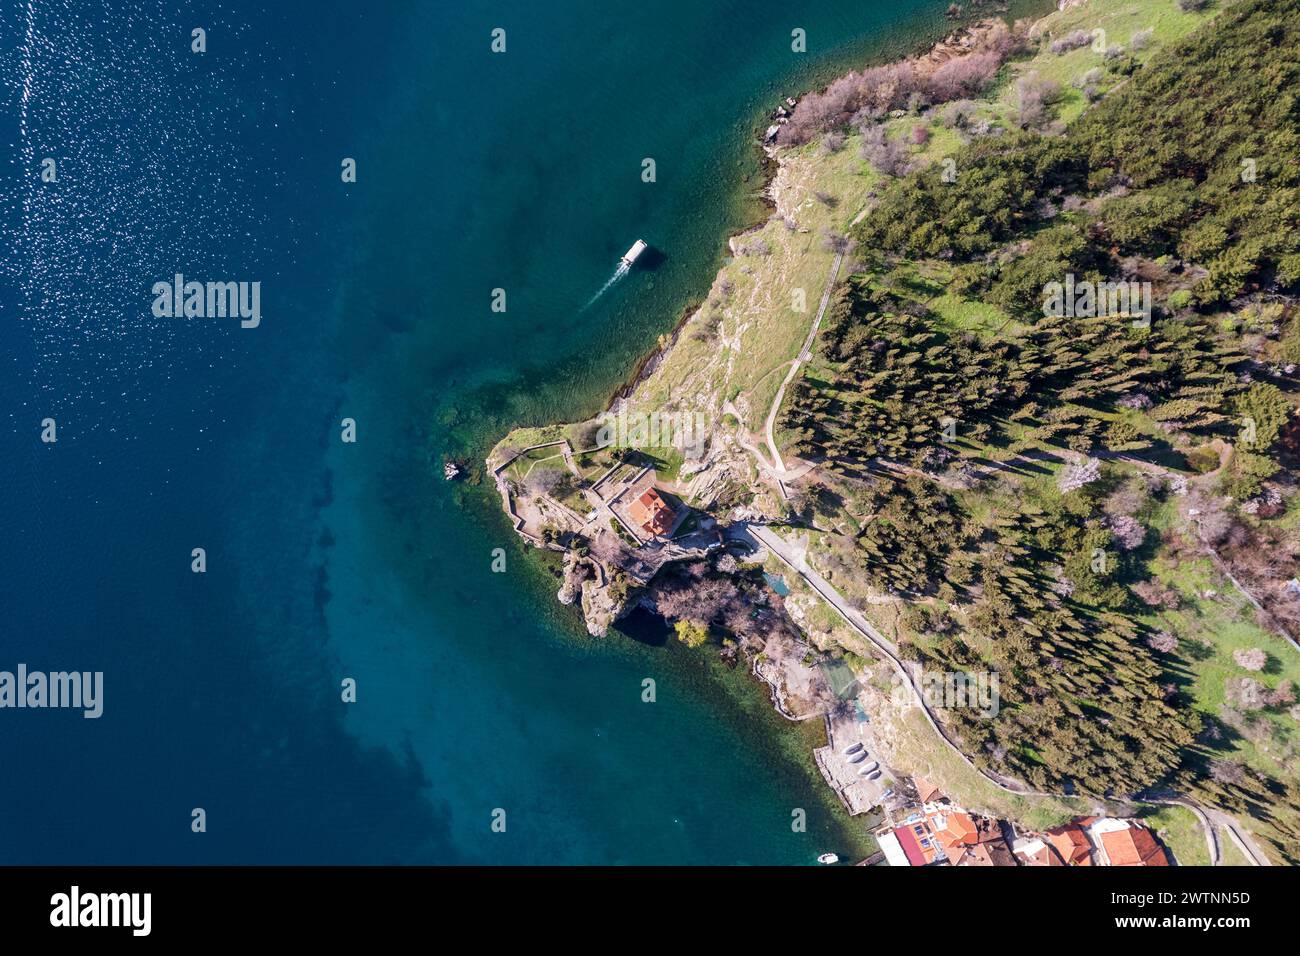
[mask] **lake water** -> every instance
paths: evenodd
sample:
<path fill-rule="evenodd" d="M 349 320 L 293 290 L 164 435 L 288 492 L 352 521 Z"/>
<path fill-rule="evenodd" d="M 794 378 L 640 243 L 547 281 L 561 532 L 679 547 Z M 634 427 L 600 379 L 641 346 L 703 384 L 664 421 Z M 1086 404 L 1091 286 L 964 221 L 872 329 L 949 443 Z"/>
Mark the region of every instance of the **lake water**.
<path fill-rule="evenodd" d="M 72 2 L 8 3 L 0 13 L 5 263 L 0 275 L 2 448 L 0 668 L 104 671 L 104 716 L 57 711 L 0 711 L 0 862 L 809 863 L 826 849 L 851 858 L 871 845 L 808 766 L 809 735 L 778 718 L 747 676 L 644 631 L 595 641 L 554 597 L 556 580 L 518 545 L 487 483 L 444 483 L 438 471 L 447 454 L 478 461 L 509 427 L 593 414 L 718 268 L 727 234 L 752 219 L 762 184 L 750 139 L 764 109 L 853 63 L 903 54 L 946 28 L 941 0 L 441 4 Z M 194 280 L 261 281 L 261 323 L 153 317 L 151 287 L 179 272 Z M 638 236 L 665 253 L 656 270 L 634 272 L 581 311 Z M 794 27 L 807 30 L 808 54 L 790 53 Z M 490 572 L 495 547 L 507 549 L 508 573 Z M 57 421 L 57 443 L 38 441 L 44 418 Z M 489 51 L 492 28 L 506 29 L 506 53 Z M 193 548 L 206 549 L 207 573 L 190 572 Z M 357 160 L 357 183 L 340 181 L 343 158 Z M 340 441 L 341 419 L 356 420 L 356 444 Z M 191 52 L 192 28 L 206 29 L 206 53 Z M 191 832 L 192 809 L 206 810 L 207 832 Z M 339 699 L 344 678 L 357 681 L 356 703 Z M 489 310 L 496 288 L 507 290 L 507 312 Z M 644 158 L 656 160 L 657 182 L 641 182 Z M 56 181 L 40 181 L 43 158 L 55 159 Z M 642 702 L 643 679 L 656 680 L 657 701 Z M 506 833 L 490 830 L 494 810 L 506 811 Z M 796 808 L 807 812 L 807 832 L 791 830 Z"/>

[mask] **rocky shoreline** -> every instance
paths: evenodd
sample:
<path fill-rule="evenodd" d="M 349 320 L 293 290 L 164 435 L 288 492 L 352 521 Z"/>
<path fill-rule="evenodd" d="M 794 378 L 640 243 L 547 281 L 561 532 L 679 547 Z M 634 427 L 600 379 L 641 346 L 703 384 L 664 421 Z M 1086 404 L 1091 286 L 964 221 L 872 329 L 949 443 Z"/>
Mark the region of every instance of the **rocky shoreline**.
<path fill-rule="evenodd" d="M 502 443 L 488 457 L 488 470 L 496 476 L 507 509 L 516 519 L 516 529 L 529 543 L 563 554 L 562 583 L 557 596 L 561 603 L 580 605 L 590 634 L 599 635 L 641 603 L 646 585 L 651 583 L 642 570 L 648 563 L 663 567 L 659 546 L 647 563 L 644 547 L 621 553 L 616 537 L 597 548 L 584 541 L 585 554 L 572 549 L 573 539 L 545 541 L 527 529 L 528 522 L 515 515 L 508 482 L 501 478 L 511 464 Z M 924 51 L 895 62 L 912 64 L 918 71 L 929 72 L 958 57 L 977 51 L 1008 30 L 1004 21 L 995 17 L 960 26 Z M 617 413 L 670 360 L 686 328 L 706 308 L 707 300 L 688 305 L 662 343 L 640 361 L 625 383 L 616 390 L 608 404 L 609 413 Z M 715 487 L 742 474 L 749 457 L 733 438 L 716 429 L 711 436 L 709 452 L 702 460 L 685 463 L 681 473 L 706 479 L 716 471 Z M 764 521 L 780 517 L 780 501 L 758 499 L 741 508 L 718 507 L 699 491 L 710 482 L 695 480 L 689 496 L 696 511 L 711 525 L 738 519 Z M 774 216 L 780 216 L 790 170 L 787 149 L 769 142 L 760 144 L 770 174 L 763 194 Z M 727 240 L 729 253 L 736 257 L 740 241 L 766 225 L 771 216 L 737 232 Z M 697 543 L 671 560 L 700 561 L 711 552 Z M 817 92 L 811 91 L 776 108 L 775 119 L 779 122 L 791 115 L 790 106 Z M 570 520 L 560 532 L 584 538 L 582 523 Z M 567 456 L 596 450 L 575 448 L 570 441 Z M 713 282 L 715 289 L 724 279 L 721 269 Z M 558 437 L 566 426 L 553 426 Z M 552 521 L 558 509 L 549 510 Z"/>
<path fill-rule="evenodd" d="M 602 637 L 618 621 L 640 608 L 675 624 L 678 638 L 694 647 L 721 633 L 721 652 L 731 663 L 743 660 L 770 692 L 774 708 L 789 720 L 826 719 L 831 748 L 818 751 L 815 763 L 851 814 L 883 803 L 891 777 L 869 782 L 846 770 L 833 742 L 860 738 L 862 727 L 817 661 L 823 656 L 822 641 L 808 633 L 803 594 L 789 608 L 764 571 L 768 550 L 749 533 L 749 527 L 783 519 L 788 509 L 784 495 L 765 484 L 755 464 L 755 437 L 744 424 L 757 418 L 748 396 L 723 393 L 722 366 L 697 367 L 689 348 L 683 358 L 676 354 L 712 315 L 725 312 L 738 329 L 725 343 L 730 353 L 741 354 L 741 324 L 753 321 L 747 314 L 731 315 L 727 285 L 733 281 L 724 265 L 703 302 L 688 306 L 661 345 L 646 356 L 608 402 L 612 414 L 633 407 L 708 410 L 712 421 L 706 453 L 671 466 L 630 448 L 602 448 L 592 439 L 594 422 L 527 430 L 530 445 L 508 439 L 494 448 L 486 460 L 517 531 L 528 543 L 561 556 L 557 601 L 581 610 L 588 633 Z M 761 146 L 772 171 L 765 190 L 773 215 L 728 238 L 732 262 L 746 262 L 744 247 L 772 223 L 799 223 L 788 235 L 813 235 L 798 242 L 806 258 L 784 266 L 820 272 L 819 289 L 831 256 L 816 245 L 814 209 L 825 218 L 825 204 L 813 198 L 817 169 L 832 158 L 768 142 Z M 995 17 L 961 26 L 924 51 L 899 61 L 918 71 L 933 71 L 1008 34 L 1007 24 Z M 669 533 L 640 536 L 628 504 L 652 490 L 671 500 L 676 521 Z M 811 316 L 799 320 L 798 339 L 804 339 Z M 775 118 L 792 115 L 786 103 Z M 774 358 L 771 373 L 786 363 Z M 656 381 L 671 371 L 670 384 Z M 853 210 L 837 214 L 846 223 Z M 773 396 L 762 395 L 763 411 Z"/>
<path fill-rule="evenodd" d="M 896 63 L 913 62 L 921 72 L 930 72 L 954 58 L 978 49 L 998 31 L 1006 29 L 1006 23 L 998 17 L 988 17 L 956 28 L 940 40 L 925 47 L 923 52 L 892 62 Z M 760 165 L 765 181 L 762 193 L 764 204 L 771 212 L 778 208 L 774 192 L 784 166 L 780 148 L 773 140 L 772 131 L 780 128 L 791 115 L 790 110 L 811 93 L 819 91 L 806 91 L 797 98 L 788 97 L 771 113 L 772 124 L 763 132 L 755 131 L 755 147 L 761 155 Z M 631 397 L 638 387 L 651 376 L 672 351 L 683 328 L 704 304 L 697 301 L 684 306 L 673 327 L 664 337 L 659 345 L 640 360 L 623 383 L 612 394 L 607 406 L 615 411 L 621 402 Z M 763 227 L 767 219 L 760 219 L 730 235 L 726 241 L 729 254 L 735 255 L 737 241 Z M 1032 32 L 1041 20 L 1029 25 L 1017 23 L 1016 29 Z M 1060 0 L 1061 7 L 1079 5 L 1087 0 Z"/>

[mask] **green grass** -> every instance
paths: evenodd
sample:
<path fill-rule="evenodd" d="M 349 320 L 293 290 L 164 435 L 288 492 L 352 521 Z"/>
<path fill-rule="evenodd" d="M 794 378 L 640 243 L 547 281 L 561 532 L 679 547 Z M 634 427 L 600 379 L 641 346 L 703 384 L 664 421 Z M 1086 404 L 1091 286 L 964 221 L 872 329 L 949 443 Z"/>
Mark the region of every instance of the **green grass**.
<path fill-rule="evenodd" d="M 1186 36 L 1228 4 L 1228 0 L 1220 0 L 1207 11 L 1186 13 L 1179 10 L 1174 0 L 1091 0 L 1087 4 L 1058 12 L 1045 19 L 1044 26 L 1051 37 L 1045 37 L 1036 56 L 1010 64 L 992 111 L 993 115 L 1008 123 L 1016 116 L 1016 80 L 1031 73 L 1060 85 L 1062 97 L 1054 109 L 1055 119 L 1067 124 L 1085 110 L 1087 104 L 1082 92 L 1073 84 L 1091 69 L 1100 68 L 1103 78 L 1096 86 L 1105 92 L 1124 80 L 1105 69 L 1105 56 L 1090 45 L 1058 55 L 1050 52 L 1050 41 L 1076 31 L 1104 30 L 1105 47 L 1121 46 L 1130 53 L 1133 34 L 1148 29 L 1152 30 L 1150 40 L 1144 49 L 1131 54 L 1142 64 L 1159 50 Z"/>
<path fill-rule="evenodd" d="M 1074 816 L 1088 814 L 1093 807 L 1084 800 L 1018 795 L 1003 791 L 957 756 L 932 729 L 918 708 L 912 708 L 903 721 L 894 724 L 897 735 L 895 743 L 905 765 L 899 768 L 923 777 L 956 802 L 970 810 L 1013 821 L 1025 827 L 1039 831 L 1065 822 Z"/>
<path fill-rule="evenodd" d="M 548 447 L 532 449 L 519 455 L 506 470 L 505 474 L 509 478 L 516 481 L 523 481 L 536 469 L 551 469 L 564 472 L 568 472 L 560 446 L 548 446 Z"/>
<path fill-rule="evenodd" d="M 1143 621 L 1156 629 L 1169 631 L 1180 638 L 1180 648 L 1172 657 L 1170 669 L 1175 678 L 1183 681 L 1198 708 L 1210 716 L 1220 716 L 1226 701 L 1225 687 L 1231 678 L 1252 677 L 1271 689 L 1284 679 L 1300 686 L 1300 655 L 1287 641 L 1255 624 L 1251 607 L 1206 557 L 1176 563 L 1161 555 L 1150 565 L 1154 575 L 1180 592 L 1182 607 L 1143 615 Z M 1285 711 L 1257 711 L 1261 729 L 1256 735 L 1236 737 L 1215 756 L 1229 757 L 1273 774 L 1294 777 L 1300 768 L 1292 752 L 1300 742 L 1300 725 Z M 1235 650 L 1264 649 L 1269 661 L 1263 672 L 1250 673 L 1233 660 Z M 1216 592 L 1212 599 L 1202 596 L 1208 591 Z"/>
<path fill-rule="evenodd" d="M 929 301 L 928 306 L 948 329 L 955 331 L 969 331 L 974 332 L 985 338 L 992 338 L 1007 326 L 1010 320 L 1006 314 L 996 307 L 988 304 L 967 300 L 951 294 L 945 294 Z"/>
<path fill-rule="evenodd" d="M 860 135 L 850 134 L 842 150 L 829 155 L 816 143 L 786 153 L 775 189 L 780 207 L 794 219 L 795 230 L 774 218 L 737 241 L 738 253 L 725 261 L 704 303 L 682 328 L 674 349 L 637 389 L 630 403 L 638 410 L 707 409 L 712 424 L 759 433 L 777 390 L 812 324 L 834 255 L 825 248 L 824 232 L 844 233 L 882 181 L 859 156 Z M 1207 601 L 1195 596 L 1208 585 L 1223 593 L 1231 588 L 1193 563 L 1158 571 L 1188 596 L 1179 618 L 1160 625 L 1176 632 L 1207 636 L 1211 652 L 1175 662 L 1200 708 L 1217 713 L 1227 678 L 1245 673 L 1232 662 L 1231 650 L 1259 645 L 1285 665 L 1263 679 L 1272 686 L 1285 675 L 1300 682 L 1300 657 L 1278 654 L 1278 640 L 1263 632 L 1231 601 Z M 958 802 L 1038 829 L 1092 809 L 1081 801 L 1028 798 L 1005 793 L 958 758 L 916 711 L 900 727 L 900 768 L 927 776 Z M 1134 31 L 1150 28 L 1153 34 L 1139 61 L 1186 35 L 1228 3 L 1220 0 L 1206 13 L 1182 14 L 1173 0 L 1091 0 L 1087 4 L 1051 14 L 1043 23 L 1052 36 L 1101 27 L 1110 43 L 1128 45 Z M 1086 107 L 1074 80 L 1102 62 L 1101 54 L 1087 47 L 1059 56 L 1049 53 L 1045 37 L 1034 54 L 1008 65 L 976 116 L 1014 126 L 1017 78 L 1032 73 L 1060 83 L 1063 93 L 1055 118 L 1068 122 Z M 949 328 L 991 336 L 1006 324 L 1006 316 L 994 307 L 945 293 L 952 268 L 943 262 L 906 263 L 888 277 L 931 308 Z M 993 493 L 957 493 L 964 507 L 985 522 L 1015 509 L 1018 500 L 1048 500 L 1057 495 L 1054 465 L 1045 474 L 1015 473 Z M 908 115 L 886 123 L 890 138 L 906 137 L 914 126 L 925 125 L 931 138 L 911 153 L 919 165 L 933 164 L 958 150 L 963 137 L 934 118 Z M 1195 861 L 1206 849 L 1190 813 L 1176 808 L 1156 808 L 1150 818 L 1181 862 Z M 807 623 L 848 653 L 871 656 L 870 645 L 819 600 L 810 606 Z M 901 636 L 898 605 L 870 605 L 872 622 L 896 639 Z M 1245 741 L 1235 744 L 1247 764 L 1275 766 L 1279 752 Z M 560 428 L 516 430 L 507 440 L 517 448 L 560 437 Z M 681 467 L 680 454 L 657 454 L 662 481 L 675 483 Z M 829 378 L 835 373 L 814 346 L 814 359 L 803 373 Z M 869 592 L 838 574 L 833 582 L 848 596 L 863 597 Z M 766 254 L 738 250 L 760 238 L 770 251 Z M 1004 450 L 963 447 L 963 454 L 1005 455 Z M 796 595 L 809 593 L 799 578 L 785 575 Z M 1272 718 L 1289 747 L 1295 731 Z M 1112 88 L 1123 80 L 1107 72 L 1099 87 Z M 804 309 L 795 309 L 792 291 L 802 289 Z M 722 414 L 725 401 L 735 402 L 738 417 Z M 832 205 L 816 200 L 818 191 L 836 198 Z M 582 460 L 584 470 L 602 464 L 594 458 Z"/>
<path fill-rule="evenodd" d="M 1220 847 L 1221 866 L 1250 866 L 1254 865 L 1239 848 L 1225 829 L 1219 827 L 1217 834 Z"/>
<path fill-rule="evenodd" d="M 1209 866 L 1211 861 L 1204 831 L 1193 811 L 1181 806 L 1155 806 L 1139 814 L 1140 819 L 1154 830 L 1159 838 L 1180 866 Z"/>

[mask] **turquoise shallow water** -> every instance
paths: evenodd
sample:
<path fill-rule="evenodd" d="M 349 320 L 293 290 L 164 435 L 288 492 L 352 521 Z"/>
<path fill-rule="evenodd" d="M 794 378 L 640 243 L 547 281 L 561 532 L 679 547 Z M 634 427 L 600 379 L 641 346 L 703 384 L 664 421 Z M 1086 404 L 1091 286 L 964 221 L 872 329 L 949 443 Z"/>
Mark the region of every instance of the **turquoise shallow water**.
<path fill-rule="evenodd" d="M 336 500 L 323 517 L 336 536 L 328 619 L 332 649 L 384 698 L 348 712 L 349 729 L 377 744 L 401 726 L 447 815 L 451 842 L 467 859 L 511 862 L 808 863 L 828 847 L 849 855 L 870 845 L 860 826 L 850 827 L 798 754 L 808 746 L 744 679 L 674 647 L 586 637 L 577 614 L 554 603 L 555 580 L 524 559 L 490 492 L 431 479 L 425 461 L 449 452 L 477 458 L 510 426 L 593 413 L 693 295 L 707 289 L 727 232 L 757 213 L 753 193 L 763 187 L 750 137 L 760 109 L 799 89 L 816 72 L 788 53 L 790 17 L 742 3 L 668 10 L 652 4 L 619 10 L 571 9 L 510 30 L 509 62 L 494 62 L 471 100 L 417 101 L 396 118 L 389 150 L 406 167 L 437 169 L 458 156 L 453 176 L 473 177 L 482 187 L 416 194 L 372 186 L 392 208 L 367 223 L 386 235 L 383 257 L 397 256 L 394 276 L 431 275 L 432 313 L 461 321 L 411 324 L 389 337 L 390 353 L 373 357 L 387 371 L 349 389 L 392 448 L 403 445 L 408 460 L 363 468 L 373 489 L 335 479 Z M 805 23 L 827 69 L 873 36 L 914 45 L 918 11 L 830 4 Z M 654 272 L 634 272 L 582 312 L 627 245 L 640 236 L 666 254 Z M 377 304 L 372 286 L 357 283 L 341 293 L 339 309 L 399 313 L 412 290 L 400 284 Z M 462 143 L 457 111 L 485 105 L 508 120 Z M 498 805 L 509 812 L 509 837 L 490 833 L 487 813 Z M 511 572 L 488 572 L 491 546 L 508 548 Z M 506 288 L 508 311 L 503 317 L 487 311 L 489 289 Z M 365 556 L 341 582 L 337 555 Z M 796 808 L 808 812 L 808 833 L 795 833 L 789 824 Z M 644 157 L 656 159 L 657 183 L 639 180 Z M 657 680 L 658 702 L 641 702 L 641 681 Z M 352 472 L 340 448 L 331 455 L 339 476 Z M 381 647 L 370 638 L 377 629 L 395 636 Z M 371 275 L 384 267 L 372 261 L 353 274 Z M 442 249 L 460 246 L 469 256 L 444 256 Z"/>
<path fill-rule="evenodd" d="M 0 18 L 0 72 L 13 159 L 0 178 L 9 241 L 0 289 L 3 324 L 6 498 L 0 508 L 6 663 L 105 670 L 106 715 L 97 722 L 29 712 L 0 732 L 0 760 L 17 785 L 0 790 L 0 862 L 808 863 L 827 848 L 851 855 L 868 844 L 807 767 L 807 742 L 773 713 L 743 674 L 654 638 L 590 640 L 574 611 L 558 606 L 550 572 L 524 554 L 485 485 L 443 483 L 436 468 L 448 453 L 478 460 L 509 427 L 592 414 L 715 272 L 727 233 L 750 221 L 762 183 L 749 139 L 763 109 L 854 62 L 904 53 L 945 28 L 942 2 L 503 3 L 452 7 L 443 3 L 222 5 L 120 2 L 89 18 L 70 3 L 9 7 Z M 175 273 L 264 282 L 260 328 L 150 319 L 148 286 Z M 624 279 L 582 312 L 635 237 L 663 250 L 662 264 Z M 38 193 L 27 170 L 49 151 L 61 157 L 63 186 Z M 58 446 L 35 444 L 33 423 L 49 413 L 61 420 Z M 187 50 L 192 25 L 206 24 L 210 47 L 201 59 Z M 189 574 L 190 548 L 208 548 L 209 573 Z M 790 54 L 790 29 L 807 29 L 809 54 Z M 192 807 L 208 810 L 209 833 L 189 832 Z M 507 29 L 507 53 L 489 53 L 489 30 Z M 340 183 L 341 158 L 357 158 L 358 182 Z M 343 416 L 357 420 L 357 444 L 338 441 Z M 489 572 L 494 547 L 508 550 L 509 573 Z M 357 703 L 338 700 L 344 676 L 358 681 Z M 657 159 L 657 183 L 640 182 L 643 158 Z M 488 310 L 494 288 L 507 290 L 507 313 Z M 640 701 L 644 678 L 657 680 L 657 703 Z M 807 810 L 807 833 L 790 829 L 794 809 Z M 494 809 L 506 810 L 506 833 L 489 829 Z"/>

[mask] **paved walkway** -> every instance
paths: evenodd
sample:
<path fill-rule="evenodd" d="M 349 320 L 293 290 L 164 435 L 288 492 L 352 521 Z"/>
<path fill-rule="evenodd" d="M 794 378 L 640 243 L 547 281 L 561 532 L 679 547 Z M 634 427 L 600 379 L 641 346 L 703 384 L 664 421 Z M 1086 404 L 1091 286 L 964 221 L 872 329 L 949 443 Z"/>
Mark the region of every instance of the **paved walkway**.
<path fill-rule="evenodd" d="M 856 630 L 882 652 L 911 690 L 928 723 L 953 752 L 968 766 L 1004 792 L 1015 795 L 1036 798 L 1069 799 L 1067 795 L 1031 790 L 1018 781 L 1003 779 L 975 765 L 937 722 L 913 676 L 898 655 L 897 647 L 858 612 L 819 574 L 808 565 L 802 547 L 793 545 L 768 527 L 751 525 L 744 530 L 768 548 L 775 556 L 799 575 Z M 1193 813 L 1203 830 L 1212 865 L 1221 865 L 1221 856 L 1215 829 L 1216 824 L 1223 827 L 1254 866 L 1270 865 L 1268 859 L 1253 843 L 1234 818 L 1216 809 L 1205 807 L 1178 794 L 1167 798 L 1149 798 L 1133 802 L 1183 806 Z"/>

